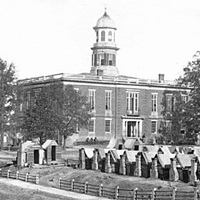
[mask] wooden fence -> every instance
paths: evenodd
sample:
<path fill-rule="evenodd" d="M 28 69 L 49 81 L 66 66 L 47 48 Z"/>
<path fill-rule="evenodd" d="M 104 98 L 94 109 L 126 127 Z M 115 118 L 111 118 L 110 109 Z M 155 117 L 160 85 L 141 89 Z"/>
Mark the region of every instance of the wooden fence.
<path fill-rule="evenodd" d="M 11 170 L 0 169 L 0 177 L 2 177 L 14 179 L 23 181 L 30 182 L 35 184 L 39 184 L 39 175 L 32 175 L 28 173 L 19 173 L 19 171 L 9 171 Z"/>
<path fill-rule="evenodd" d="M 125 200 L 200 200 L 200 193 L 195 187 L 194 190 L 186 191 L 182 190 L 178 190 L 175 188 L 163 188 L 159 189 L 155 188 L 151 190 L 152 189 L 138 189 L 140 188 L 130 189 L 120 188 L 117 186 L 116 188 L 108 187 L 104 186 L 103 184 L 97 185 L 91 183 L 85 182 L 86 183 L 80 182 L 76 182 L 73 180 L 70 181 L 65 179 L 60 178 L 59 181 L 59 188 L 64 190 L 76 192 L 83 193 L 96 196 L 104 197 L 112 199 Z M 25 173 L 19 173 L 19 171 L 12 171 L 4 169 L 0 169 L 0 177 L 2 177 L 14 179 L 33 183 L 35 184 L 39 184 L 39 175 L 32 175 L 28 173 L 24 174 Z"/>
<path fill-rule="evenodd" d="M 200 200 L 200 194 L 198 190 L 195 188 L 192 192 L 192 190 L 188 191 L 178 190 L 175 188 L 165 188 L 159 189 L 155 188 L 151 190 L 152 189 L 137 189 L 139 188 L 132 189 L 128 189 L 120 188 L 117 186 L 116 188 L 106 187 L 103 184 L 97 185 L 86 182 L 85 183 L 81 182 L 75 182 L 74 179 L 70 181 L 60 178 L 59 181 L 59 188 L 65 190 L 76 192 L 83 193 L 96 196 L 104 197 L 112 199 L 125 200 Z"/>

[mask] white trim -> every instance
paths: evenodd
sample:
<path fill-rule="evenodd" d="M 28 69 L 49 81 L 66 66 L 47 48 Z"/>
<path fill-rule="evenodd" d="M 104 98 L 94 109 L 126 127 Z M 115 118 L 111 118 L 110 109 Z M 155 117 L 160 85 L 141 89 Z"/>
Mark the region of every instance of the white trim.
<path fill-rule="evenodd" d="M 64 80 L 64 85 L 70 85 L 68 84 L 75 85 L 81 85 L 79 86 L 87 85 L 91 86 L 100 87 L 105 86 L 103 87 L 119 88 L 126 88 L 128 90 L 134 89 L 138 90 L 143 89 L 148 89 L 152 90 L 165 91 L 165 90 L 169 88 L 166 86 L 160 87 L 152 87 L 151 84 L 148 88 L 148 86 L 130 85 L 128 84 L 126 85 L 116 85 L 119 83 L 113 82 L 111 84 L 107 83 L 109 84 L 104 83 L 106 84 L 98 83 L 98 82 L 94 84 L 90 82 L 95 80 L 88 80 L 88 82 L 84 80 L 82 81 L 84 82 L 76 82 L 80 80 L 78 80 L 75 82 L 71 81 L 67 82 L 67 80 Z M 179 88 L 169 87 L 170 92 L 171 91 L 180 91 L 181 89 L 181 88 Z M 186 90 L 184 89 L 182 89 L 182 90 Z"/>
<path fill-rule="evenodd" d="M 112 125 L 112 119 L 110 118 L 105 118 L 104 123 L 105 121 L 104 131 L 105 129 L 105 134 L 109 134 L 113 131 L 111 131 L 112 127 L 111 129 Z M 106 121 L 110 121 L 110 131 L 108 133 L 106 130 Z"/>
<path fill-rule="evenodd" d="M 136 134 L 134 138 L 137 137 L 141 138 L 142 136 L 142 124 L 143 120 L 141 119 L 122 119 L 122 137 L 128 138 L 132 138 L 133 137 L 128 137 L 127 134 L 127 123 L 131 121 L 137 122 L 136 123 L 137 132 L 134 134 Z"/>
<path fill-rule="evenodd" d="M 106 113 L 112 113 L 112 90 L 105 90 L 105 109 Z M 107 97 L 106 94 L 109 94 L 110 95 L 109 108 L 110 109 L 106 109 L 106 104 L 107 106 L 106 102 L 107 104 L 106 97 Z"/>
<path fill-rule="evenodd" d="M 88 129 L 88 136 L 95 136 L 95 128 L 96 122 L 96 118 L 91 118 L 90 120 L 94 122 L 93 131 L 90 132 L 89 130 L 89 126 Z"/>
<path fill-rule="evenodd" d="M 158 120 L 151 120 L 151 135 L 153 133 L 157 133 L 158 131 Z M 152 132 L 152 122 L 156 122 L 156 128 L 155 126 L 156 131 L 154 132 Z"/>
<path fill-rule="evenodd" d="M 96 99 L 96 96 L 95 98 L 96 94 L 96 89 L 88 89 L 88 97 L 90 104 L 91 102 L 90 101 L 90 97 L 93 95 L 89 95 L 91 94 L 89 93 L 94 94 L 93 99 L 94 107 L 93 105 L 94 109 L 93 107 L 92 112 L 95 112 L 96 102 L 95 103 Z"/>

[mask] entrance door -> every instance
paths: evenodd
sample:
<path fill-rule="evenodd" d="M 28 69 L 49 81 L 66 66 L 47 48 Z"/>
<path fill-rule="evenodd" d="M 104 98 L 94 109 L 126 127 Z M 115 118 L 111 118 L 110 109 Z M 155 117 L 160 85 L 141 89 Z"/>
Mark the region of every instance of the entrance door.
<path fill-rule="evenodd" d="M 51 151 L 51 155 L 52 161 L 56 161 L 56 146 L 52 146 Z"/>
<path fill-rule="evenodd" d="M 134 121 L 128 121 L 128 122 L 127 126 L 128 124 L 127 129 L 127 137 L 135 137 L 136 136 L 135 131 L 136 122 Z"/>
<path fill-rule="evenodd" d="M 34 164 L 39 164 L 39 150 L 34 150 Z"/>

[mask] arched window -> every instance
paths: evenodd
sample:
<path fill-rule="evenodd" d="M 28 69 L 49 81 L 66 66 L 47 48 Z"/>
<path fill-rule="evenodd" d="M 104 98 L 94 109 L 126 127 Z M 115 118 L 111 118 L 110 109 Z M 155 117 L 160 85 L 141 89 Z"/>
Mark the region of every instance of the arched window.
<path fill-rule="evenodd" d="M 112 33 L 113 32 L 109 31 L 108 36 L 108 41 L 112 41 Z"/>
<path fill-rule="evenodd" d="M 101 34 L 101 41 L 105 41 L 105 31 L 102 31 Z"/>
<path fill-rule="evenodd" d="M 96 42 L 98 42 L 98 31 L 96 31 Z"/>

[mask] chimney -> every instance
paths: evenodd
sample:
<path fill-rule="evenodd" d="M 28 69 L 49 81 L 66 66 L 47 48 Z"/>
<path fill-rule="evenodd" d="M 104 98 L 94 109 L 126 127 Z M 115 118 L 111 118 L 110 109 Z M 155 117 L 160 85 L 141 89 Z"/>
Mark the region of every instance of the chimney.
<path fill-rule="evenodd" d="M 159 83 L 164 83 L 164 74 L 159 74 L 158 77 L 159 75 L 158 79 L 159 77 Z"/>

